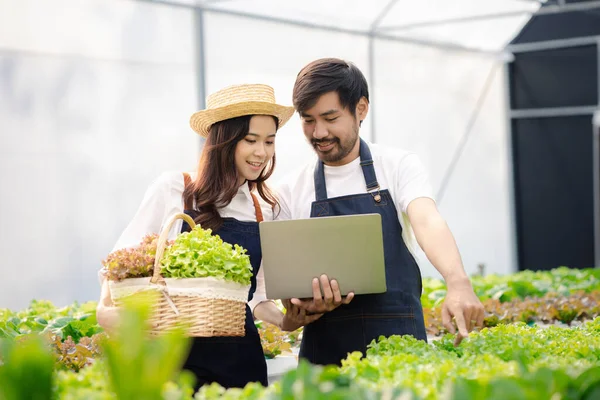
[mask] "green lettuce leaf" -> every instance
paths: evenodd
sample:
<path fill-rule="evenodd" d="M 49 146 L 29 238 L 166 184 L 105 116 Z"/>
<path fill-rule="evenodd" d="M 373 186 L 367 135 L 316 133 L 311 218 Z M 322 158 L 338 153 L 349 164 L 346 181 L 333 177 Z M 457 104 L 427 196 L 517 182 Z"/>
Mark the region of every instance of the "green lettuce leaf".
<path fill-rule="evenodd" d="M 252 269 L 249 258 L 245 249 L 238 245 L 232 245 L 224 241 L 217 235 L 212 235 L 210 230 L 206 230 L 196 226 L 192 231 L 180 234 L 173 244 L 166 250 L 161 262 L 162 266 L 161 273 L 164 278 L 188 278 L 211 277 L 240 284 L 249 285 L 252 274 Z"/>

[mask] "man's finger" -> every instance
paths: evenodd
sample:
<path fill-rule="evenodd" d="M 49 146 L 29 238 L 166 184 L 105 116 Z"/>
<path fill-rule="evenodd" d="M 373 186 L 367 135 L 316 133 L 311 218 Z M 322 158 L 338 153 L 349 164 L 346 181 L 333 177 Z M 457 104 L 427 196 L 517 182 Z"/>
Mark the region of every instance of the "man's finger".
<path fill-rule="evenodd" d="M 292 298 L 291 300 L 291 304 L 292 304 L 298 308 L 305 309 L 309 308 L 312 303 L 312 299 L 311 301 L 306 301 L 295 298 Z M 293 306 L 292 309 L 294 308 Z"/>
<path fill-rule="evenodd" d="M 473 317 L 475 316 L 472 311 L 472 309 L 468 306 L 467 306 L 463 309 L 462 314 L 464 318 L 465 324 L 465 325 L 467 333 L 472 331 L 473 322 Z"/>
<path fill-rule="evenodd" d="M 300 320 L 304 319 L 306 315 L 306 310 L 303 308 L 297 308 L 296 312 L 295 317 Z"/>
<path fill-rule="evenodd" d="M 468 332 L 465 317 L 462 312 L 459 312 L 454 315 L 456 321 L 459 333 L 459 334 L 463 336 L 463 338 L 468 336 Z"/>
<path fill-rule="evenodd" d="M 343 300 L 343 304 L 348 304 L 353 300 L 354 296 L 354 292 L 349 292 L 345 298 Z"/>
<path fill-rule="evenodd" d="M 458 329 L 458 333 L 457 333 L 455 338 L 454 345 L 457 346 L 469 335 L 471 323 L 471 311 L 468 307 L 464 309 L 455 314 L 455 318 Z"/>
<path fill-rule="evenodd" d="M 455 333 L 455 329 L 454 326 L 451 321 L 451 316 L 448 309 L 446 305 L 444 305 L 442 309 L 442 324 L 447 330 L 449 332 L 453 334 Z"/>
<path fill-rule="evenodd" d="M 477 325 L 481 330 L 484 326 L 485 314 L 485 310 L 483 307 L 479 309 L 479 311 L 477 315 Z"/>
<path fill-rule="evenodd" d="M 307 314 L 307 311 L 304 309 L 300 309 L 297 316 L 296 315 L 295 321 L 301 326 L 305 326 L 318 319 L 323 315 L 322 313 L 318 314 Z"/>
<path fill-rule="evenodd" d="M 323 274 L 322 276 L 321 274 L 320 280 L 323 290 L 324 300 L 325 304 L 329 305 L 332 304 L 333 300 L 333 292 L 327 275 Z"/>
<path fill-rule="evenodd" d="M 334 303 L 335 305 L 339 305 L 341 303 L 342 299 L 341 293 L 339 287 L 337 280 L 333 279 L 335 280 L 331 280 L 331 288 L 333 292 L 333 297 Z"/>
<path fill-rule="evenodd" d="M 314 303 L 317 308 L 322 306 L 323 301 L 322 299 L 322 295 L 319 283 L 319 279 L 318 278 L 314 278 L 312 282 L 313 295 L 313 299 Z"/>
<path fill-rule="evenodd" d="M 454 345 L 454 346 L 458 346 L 462 341 L 464 338 L 464 337 L 460 332 L 458 333 L 457 333 L 455 338 Z"/>

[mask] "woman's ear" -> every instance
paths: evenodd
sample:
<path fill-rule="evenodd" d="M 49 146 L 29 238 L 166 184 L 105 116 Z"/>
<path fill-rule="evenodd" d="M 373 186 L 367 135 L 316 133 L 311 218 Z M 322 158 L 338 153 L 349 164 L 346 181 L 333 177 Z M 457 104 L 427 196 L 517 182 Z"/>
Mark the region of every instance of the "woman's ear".
<path fill-rule="evenodd" d="M 369 106 L 369 102 L 364 96 L 359 99 L 359 100 L 356 107 L 356 115 L 358 120 L 362 122 L 366 117 L 368 113 Z"/>

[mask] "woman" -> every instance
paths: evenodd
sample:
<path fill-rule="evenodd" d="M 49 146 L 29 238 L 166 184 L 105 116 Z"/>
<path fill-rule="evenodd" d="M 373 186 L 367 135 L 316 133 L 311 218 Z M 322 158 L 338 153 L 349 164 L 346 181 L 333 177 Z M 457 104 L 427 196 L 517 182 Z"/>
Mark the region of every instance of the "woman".
<path fill-rule="evenodd" d="M 226 242 L 244 247 L 249 255 L 253 270 L 245 323 L 246 336 L 242 337 L 225 337 L 195 338 L 184 368 L 194 372 L 197 378 L 197 388 L 207 383 L 216 382 L 225 387 L 242 387 L 251 381 L 267 385 L 266 364 L 259 336 L 253 320 L 253 310 L 265 320 L 278 325 L 283 330 L 292 331 L 316 319 L 319 315 L 306 316 L 303 310 L 291 307 L 284 316 L 273 302 L 266 300 L 261 268 L 261 251 L 258 224 L 264 218 L 272 219 L 278 202 L 265 183 L 273 171 L 275 164 L 275 139 L 277 131 L 293 115 L 294 109 L 276 104 L 273 89 L 266 85 L 239 85 L 226 88 L 207 97 L 208 108 L 194 114 L 190 122 L 193 129 L 206 139 L 196 174 L 165 173 L 149 188 L 137 213 L 116 244 L 115 249 L 135 246 L 147 233 L 157 233 L 168 219 L 176 213 L 185 212 L 204 228 L 209 228 Z M 102 292 L 97 311 L 98 322 L 109 331 L 118 321 L 118 310 L 113 306 L 106 280 L 102 279 Z M 180 232 L 189 230 L 189 226 L 180 220 L 171 233 L 172 239 Z"/>

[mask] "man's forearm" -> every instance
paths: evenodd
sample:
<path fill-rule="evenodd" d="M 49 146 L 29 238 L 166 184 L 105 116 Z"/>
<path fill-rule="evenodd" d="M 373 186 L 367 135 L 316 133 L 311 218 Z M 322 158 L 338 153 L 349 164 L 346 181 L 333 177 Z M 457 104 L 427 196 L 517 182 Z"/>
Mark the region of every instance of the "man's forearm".
<path fill-rule="evenodd" d="M 441 274 L 448 285 L 470 284 L 469 279 L 464 269 L 460 255 L 454 238 L 445 220 L 438 214 L 428 218 L 417 225 L 413 227 L 417 241 L 427 257 L 432 264 Z"/>
<path fill-rule="evenodd" d="M 455 328 L 452 322 L 453 317 L 460 334 L 456 336 L 455 345 L 459 344 L 462 339 L 467 336 L 474 326 L 483 326 L 485 309 L 475 294 L 469 278 L 466 273 L 454 238 L 446 222 L 438 212 L 434 202 L 430 199 L 424 198 L 414 200 L 409 204 L 408 211 L 411 224 L 418 242 L 429 260 L 444 278 L 448 289 L 442 308 L 442 320 L 445 328 L 454 334 Z"/>

